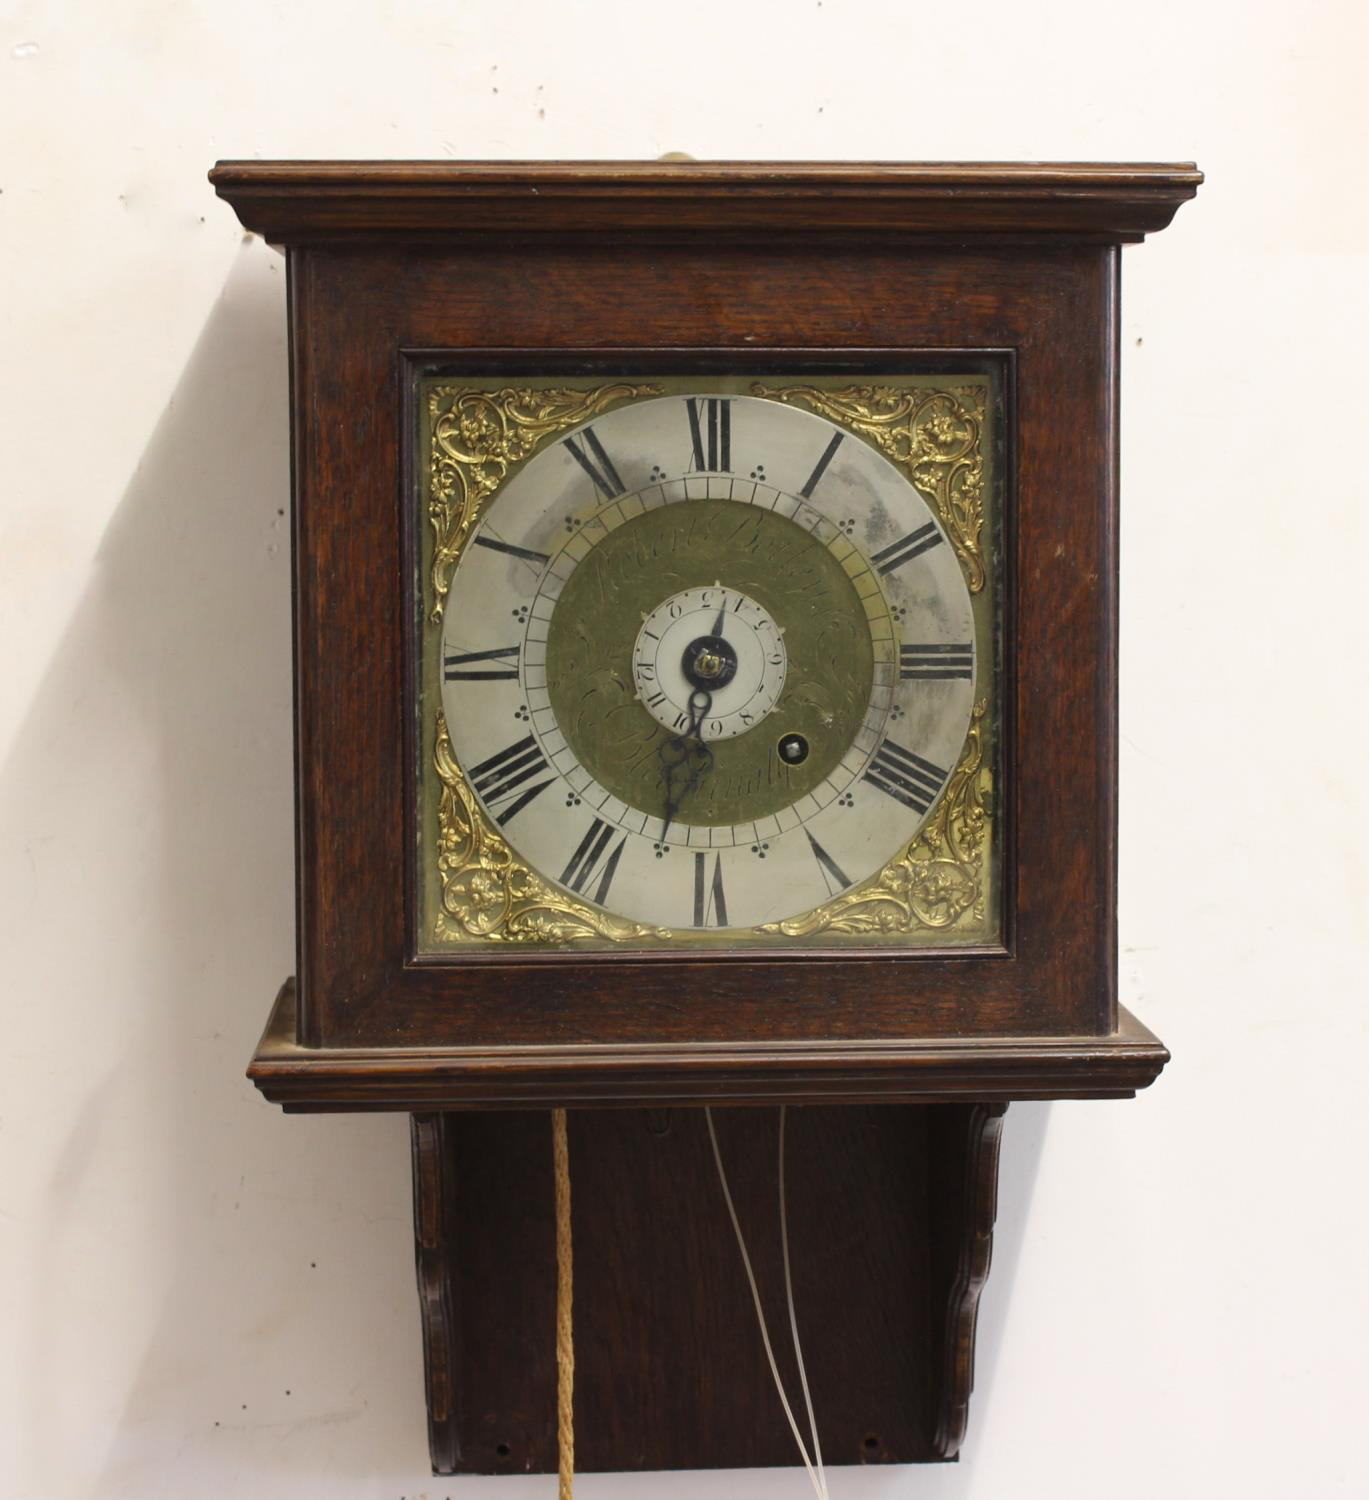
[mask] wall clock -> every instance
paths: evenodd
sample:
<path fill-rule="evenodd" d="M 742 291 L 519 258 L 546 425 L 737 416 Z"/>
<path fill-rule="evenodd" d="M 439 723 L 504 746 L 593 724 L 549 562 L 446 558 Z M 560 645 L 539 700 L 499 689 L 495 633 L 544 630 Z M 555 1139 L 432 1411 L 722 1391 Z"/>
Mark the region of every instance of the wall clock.
<path fill-rule="evenodd" d="M 1155 1078 L 1168 1054 L 1116 1001 L 1116 349 L 1120 247 L 1164 226 L 1202 179 L 1191 166 L 254 163 L 220 163 L 211 179 L 244 221 L 287 253 L 292 377 L 299 952 L 250 1073 L 286 1109 L 404 1109 L 414 1114 L 417 1223 L 434 1465 L 447 1471 L 551 1466 L 551 1364 L 491 1321 L 491 1306 L 541 1307 L 550 1293 L 548 1168 L 530 1143 L 548 1108 L 572 1106 L 577 1236 L 604 1338 L 579 1360 L 603 1422 L 583 1448 L 589 1468 L 788 1462 L 787 1440 L 743 1315 L 720 1369 L 621 1388 L 621 1349 L 688 1348 L 705 1300 L 731 1277 L 696 1106 L 792 1102 L 808 1203 L 830 1451 L 849 1461 L 953 1457 L 969 1402 L 975 1301 L 987 1267 L 998 1121 L 1010 1098 L 1125 1097 Z M 912 1272 L 836 1305 L 820 1288 L 858 1283 L 853 1225 Z M 729 1151 L 762 1161 L 756 1113 L 720 1116 Z M 765 1176 L 743 1177 L 742 1202 L 763 1213 Z"/>

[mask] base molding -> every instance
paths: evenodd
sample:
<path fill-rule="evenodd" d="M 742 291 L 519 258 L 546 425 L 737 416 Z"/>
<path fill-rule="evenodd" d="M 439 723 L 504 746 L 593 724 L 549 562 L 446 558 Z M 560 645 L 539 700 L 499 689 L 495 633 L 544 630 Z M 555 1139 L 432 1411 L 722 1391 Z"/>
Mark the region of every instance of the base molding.
<path fill-rule="evenodd" d="M 707 1059 L 691 1044 L 563 1046 L 540 1049 L 493 1047 L 307 1047 L 298 1038 L 296 981 L 283 983 L 247 1074 L 266 1098 L 290 1111 L 431 1111 L 577 1107 L 696 1106 L 721 1098 L 738 1104 L 791 1104 L 1128 1098 L 1152 1083 L 1170 1058 L 1165 1046 L 1129 1012 L 1120 1008 L 1116 1030 L 1105 1035 L 1001 1036 L 791 1043 L 739 1042 L 709 1046 Z"/>

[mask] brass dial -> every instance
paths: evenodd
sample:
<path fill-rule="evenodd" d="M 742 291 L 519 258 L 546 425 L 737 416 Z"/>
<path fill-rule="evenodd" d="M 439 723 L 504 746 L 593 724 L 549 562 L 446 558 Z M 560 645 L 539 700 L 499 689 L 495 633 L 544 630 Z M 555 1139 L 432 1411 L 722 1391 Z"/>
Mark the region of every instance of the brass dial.
<path fill-rule="evenodd" d="M 442 703 L 454 759 L 489 824 L 540 880 L 635 931 L 710 933 L 767 927 L 797 917 L 866 881 L 911 840 L 940 797 L 964 748 L 974 706 L 977 650 L 973 608 L 956 553 L 931 506 L 896 468 L 833 422 L 770 400 L 706 393 L 636 400 L 573 428 L 533 456 L 487 505 L 460 556 L 442 624 Z"/>

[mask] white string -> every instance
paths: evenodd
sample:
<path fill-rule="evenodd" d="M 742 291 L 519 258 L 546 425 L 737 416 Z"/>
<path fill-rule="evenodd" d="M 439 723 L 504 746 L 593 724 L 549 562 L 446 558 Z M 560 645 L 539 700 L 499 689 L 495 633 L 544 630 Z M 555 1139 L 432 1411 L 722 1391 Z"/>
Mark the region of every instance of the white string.
<path fill-rule="evenodd" d="M 780 1224 L 785 1286 L 792 1339 L 808 1420 L 815 1466 L 823 1500 L 829 1500 L 820 1443 L 798 1331 L 791 1274 L 789 1240 L 787 1225 L 785 1163 L 785 1131 L 787 1106 L 781 1105 L 779 1111 L 779 1139 L 778 1143 Z"/>
<path fill-rule="evenodd" d="M 761 1301 L 744 1236 L 734 1204 L 722 1159 L 710 1107 L 705 1106 L 704 1112 L 720 1183 L 741 1256 L 757 1316 L 766 1356 L 778 1394 L 805 1468 L 818 1500 L 828 1500 L 824 1481 L 820 1481 L 815 1471 L 782 1384 L 772 1347 Z"/>

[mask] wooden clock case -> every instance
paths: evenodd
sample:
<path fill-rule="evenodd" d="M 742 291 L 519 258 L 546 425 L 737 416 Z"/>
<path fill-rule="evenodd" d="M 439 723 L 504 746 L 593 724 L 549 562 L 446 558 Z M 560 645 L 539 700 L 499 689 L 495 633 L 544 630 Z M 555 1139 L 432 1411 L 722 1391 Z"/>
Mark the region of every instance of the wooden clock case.
<path fill-rule="evenodd" d="M 584 1317 L 605 1333 L 579 1352 L 585 1467 L 635 1468 L 791 1462 L 788 1436 L 756 1351 L 692 1105 L 799 1102 L 793 1131 L 813 1196 L 801 1252 L 822 1270 L 802 1313 L 831 1389 L 814 1393 L 832 1461 L 949 1458 L 958 1449 L 970 1387 L 975 1300 L 987 1269 L 999 1119 L 1009 1099 L 1128 1096 L 1153 1081 L 1168 1055 L 1116 1001 L 1118 297 L 1121 247 L 1165 226 L 1202 179 L 1190 165 L 501 164 L 228 162 L 210 176 L 245 225 L 285 249 L 289 273 L 296 713 L 298 979 L 285 983 L 250 1072 L 263 1094 L 291 1110 L 402 1109 L 414 1114 L 416 1211 L 434 1465 L 441 1471 L 552 1468 L 550 1189 L 538 1110 L 572 1106 L 578 1264 L 598 1267 L 604 1303 Z M 415 511 L 408 431 L 414 372 L 434 364 L 487 372 L 886 369 L 929 356 L 994 364 L 1006 409 L 1002 600 L 1002 942 L 972 950 L 507 954 L 437 962 L 415 954 L 413 845 Z M 672 1395 L 617 1379 L 626 1351 L 674 1347 Z M 743 1213 L 768 1217 L 774 1182 L 742 1170 Z M 760 1163 L 759 1114 L 737 1113 L 723 1124 Z M 705 1350 L 691 1329 L 728 1328 Z M 532 1320 L 509 1336 L 515 1302 Z"/>

